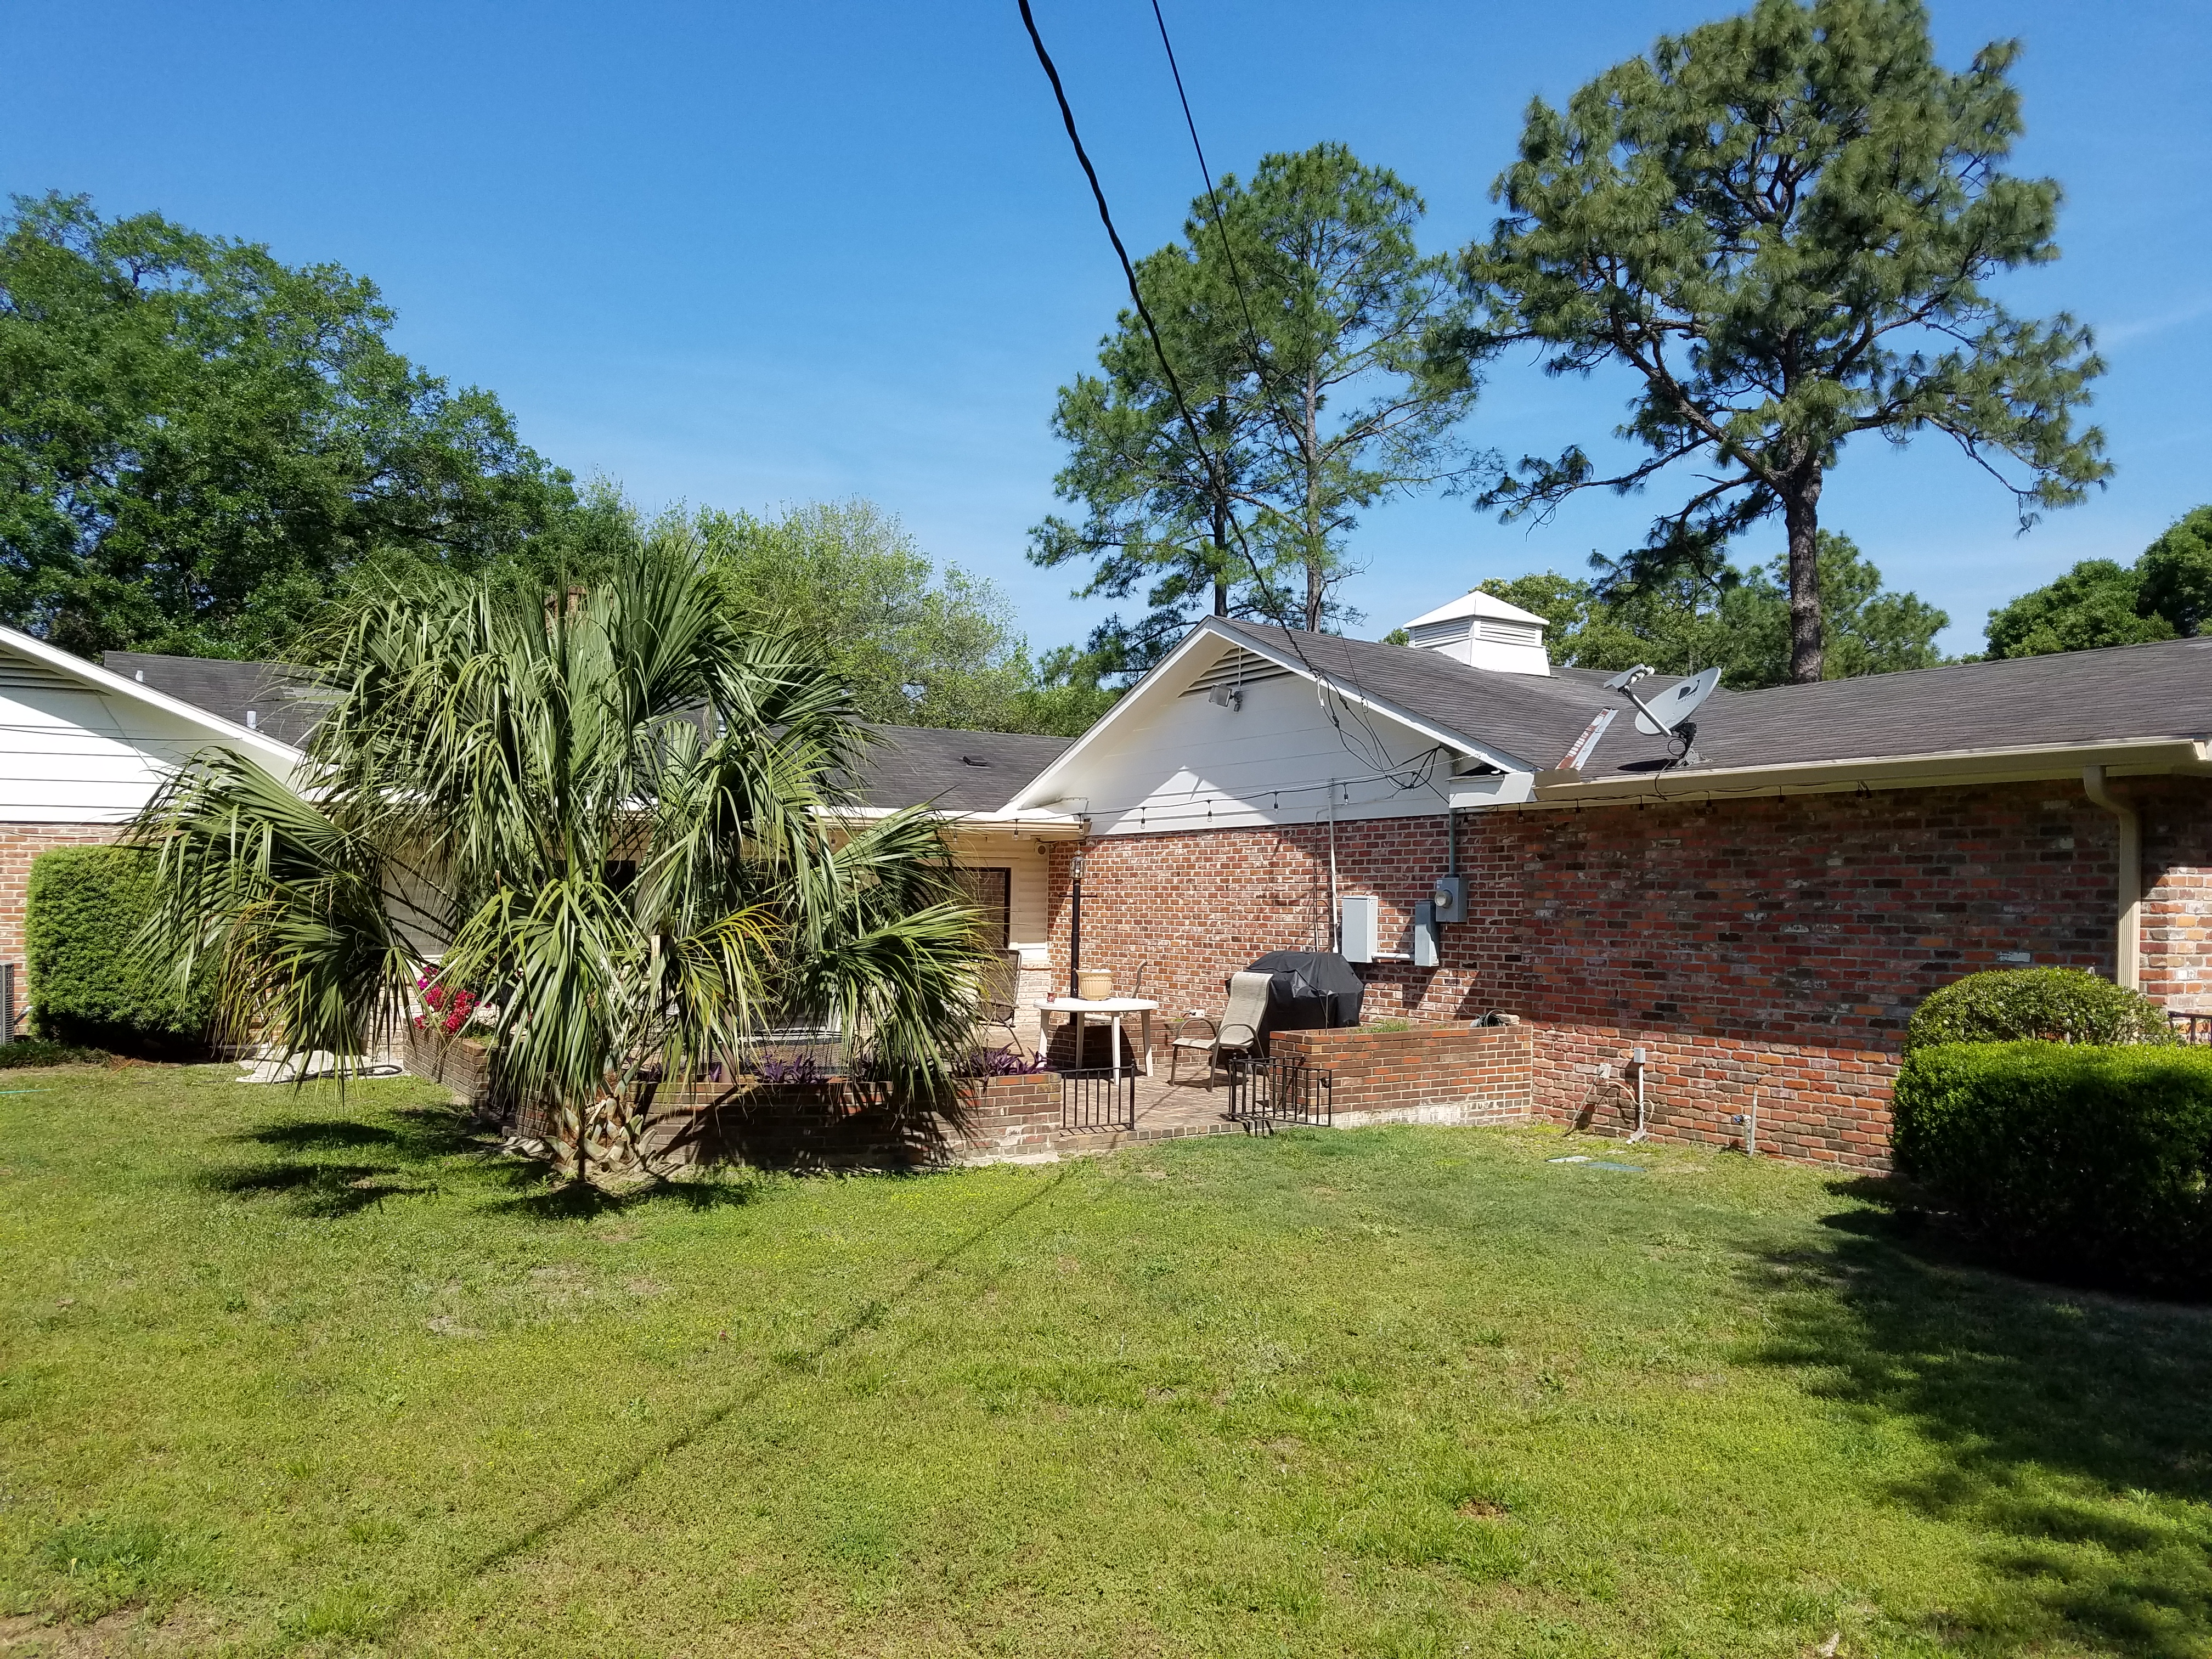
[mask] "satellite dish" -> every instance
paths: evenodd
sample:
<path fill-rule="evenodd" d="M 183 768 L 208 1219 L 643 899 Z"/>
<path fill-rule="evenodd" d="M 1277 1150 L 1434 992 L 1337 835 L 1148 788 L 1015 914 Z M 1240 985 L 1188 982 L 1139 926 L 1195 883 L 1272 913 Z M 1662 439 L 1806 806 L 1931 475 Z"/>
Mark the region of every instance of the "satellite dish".
<path fill-rule="evenodd" d="M 1714 665 L 1649 699 L 1633 697 L 1640 709 L 1635 726 L 1639 732 L 1655 735 L 1672 732 L 1705 701 L 1717 686 L 1722 671 Z"/>

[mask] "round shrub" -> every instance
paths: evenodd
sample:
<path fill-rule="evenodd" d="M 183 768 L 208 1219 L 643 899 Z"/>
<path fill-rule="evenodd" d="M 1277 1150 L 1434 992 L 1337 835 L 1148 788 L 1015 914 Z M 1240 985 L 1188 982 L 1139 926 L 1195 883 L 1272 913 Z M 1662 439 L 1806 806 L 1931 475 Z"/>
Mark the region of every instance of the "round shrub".
<path fill-rule="evenodd" d="M 2212 1050 L 2181 1046 L 2108 1046 L 2027 1042 L 1921 1046 L 1905 1058 L 1895 1088 L 1893 1146 L 1899 1169 L 1917 1178 L 2011 1260 L 2034 1268 L 2164 1290 L 2202 1291 L 2212 1280 L 2212 1205 L 2204 1182 L 2212 1161 Z"/>
<path fill-rule="evenodd" d="M 49 850 L 33 860 L 27 889 L 26 936 L 31 1013 L 39 1035 L 66 1042 L 165 1054 L 198 1048 L 211 1013 L 211 999 L 204 982 L 187 991 L 177 985 L 167 964 L 152 960 L 137 945 L 138 933 L 154 910 L 155 854 L 132 847 L 88 845 Z"/>
<path fill-rule="evenodd" d="M 1906 1053 L 1931 1044 L 2008 1042 L 2027 1040 L 2097 1044 L 2169 1044 L 2176 1041 L 2162 1008 L 2151 999 L 2081 969 L 2047 968 L 1985 971 L 1966 976 L 1931 994 L 1910 1018 L 1902 1042 Z"/>

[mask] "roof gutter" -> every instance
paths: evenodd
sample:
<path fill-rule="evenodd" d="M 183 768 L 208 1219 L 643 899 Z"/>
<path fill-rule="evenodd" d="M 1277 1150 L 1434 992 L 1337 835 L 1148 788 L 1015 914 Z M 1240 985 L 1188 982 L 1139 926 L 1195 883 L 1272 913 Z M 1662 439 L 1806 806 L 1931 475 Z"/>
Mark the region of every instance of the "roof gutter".
<path fill-rule="evenodd" d="M 2072 779 L 2094 765 L 2110 775 L 2212 775 L 2212 745 L 2191 738 L 2148 738 L 2085 744 L 2063 744 L 1946 751 L 1916 756 L 1849 758 L 1781 766 L 1711 767 L 1538 784 L 1529 800 L 1483 810 L 1526 810 L 1665 801 L 1701 801 L 1757 796 Z"/>
<path fill-rule="evenodd" d="M 1028 811 L 1009 812 L 931 811 L 931 816 L 951 830 L 1005 831 L 1042 840 L 1078 840 L 1083 836 L 1087 820 L 1079 815 Z M 915 809 L 854 806 L 817 807 L 818 816 L 835 820 L 875 822 Z"/>

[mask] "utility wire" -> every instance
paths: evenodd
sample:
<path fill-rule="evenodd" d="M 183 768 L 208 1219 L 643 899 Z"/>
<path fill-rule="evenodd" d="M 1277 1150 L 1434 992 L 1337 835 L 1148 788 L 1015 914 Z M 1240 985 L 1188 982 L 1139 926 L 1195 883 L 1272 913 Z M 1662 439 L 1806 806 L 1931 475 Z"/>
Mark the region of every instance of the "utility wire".
<path fill-rule="evenodd" d="M 1089 184 L 1097 211 L 1122 269 L 1133 303 L 1152 344 L 1176 409 L 1218 496 L 1226 501 L 1229 492 L 1216 460 L 1190 409 L 1122 240 L 1115 225 L 1103 185 L 1085 147 L 1064 85 L 1038 28 L 1029 0 L 1018 0 L 1018 6 L 1034 52 L 1050 83 L 1071 144 Z M 1376 746 L 1375 753 L 1363 753 L 1346 732 L 1324 691 L 1322 702 L 1341 744 L 1357 758 L 1380 769 L 1390 766 L 1387 747 L 1361 716 L 1361 723 Z M 1241 554 L 1265 593 L 1272 587 L 1250 550 L 1241 525 L 1231 514 L 1230 521 Z M 1306 657 L 1295 638 L 1296 630 L 1279 624 L 1293 653 L 1320 683 L 1327 678 Z M 1164 42 L 1166 28 L 1155 4 Z M 1206 181 L 1210 198 L 1214 194 L 1209 174 Z M 1180 94 L 1179 70 L 1175 73 Z"/>
<path fill-rule="evenodd" d="M 1263 398 L 1282 414 L 1278 391 L 1272 384 L 1257 324 L 1251 309 L 1249 293 L 1238 266 L 1221 202 L 1203 147 L 1159 0 L 1150 0 L 1157 26 L 1193 147 L 1230 279 L 1244 323 L 1249 356 Z M 1387 744 L 1357 705 L 1352 706 L 1352 714 L 1378 752 L 1387 755 Z M 1345 736 L 1334 714 L 1324 705 L 1324 710 L 1337 726 L 1340 740 L 1349 751 L 1370 764 L 1376 763 L 1371 755 L 1362 754 Z M 1355 668 L 1348 676 L 1356 689 L 1365 694 Z"/>

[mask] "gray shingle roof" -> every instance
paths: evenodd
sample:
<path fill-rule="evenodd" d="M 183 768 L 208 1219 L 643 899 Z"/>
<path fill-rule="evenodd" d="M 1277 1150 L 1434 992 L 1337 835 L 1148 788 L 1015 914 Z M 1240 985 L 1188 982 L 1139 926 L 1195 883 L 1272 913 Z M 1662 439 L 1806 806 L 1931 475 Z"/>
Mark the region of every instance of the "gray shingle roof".
<path fill-rule="evenodd" d="M 1717 691 L 1697 714 L 1697 746 L 1707 766 L 1742 767 L 2159 738 L 2212 738 L 2212 637 L 1988 662 L 1747 691 Z M 1553 766 L 1597 708 L 1620 702 L 1598 672 L 1561 668 L 1549 678 L 1474 669 L 1432 652 L 1299 633 L 1294 643 L 1314 668 L 1467 737 L 1506 750 L 1534 769 Z M 1603 738 L 1585 775 L 1648 768 L 1669 752 L 1664 740 L 1636 732 L 1626 712 Z M 1281 650 L 1293 642 L 1280 629 L 1232 622 L 1227 627 Z M 1663 676 L 1650 682 L 1655 692 L 1675 682 Z"/>
<path fill-rule="evenodd" d="M 860 791 L 867 805 L 894 808 L 928 803 L 945 811 L 984 812 L 995 811 L 1068 746 L 1070 739 L 1024 734 L 885 726 L 872 728 L 884 741 L 872 749 L 860 773 Z"/>
<path fill-rule="evenodd" d="M 884 741 L 872 750 L 860 781 L 863 799 L 871 805 L 895 807 L 933 802 L 944 811 L 994 811 L 1069 744 L 1066 738 L 996 732 L 916 728 L 886 725 L 871 727 Z M 257 715 L 257 729 L 294 746 L 302 745 L 326 710 L 312 672 L 287 664 L 245 662 L 115 651 L 105 653 L 103 666 L 242 726 L 250 709 Z"/>
<path fill-rule="evenodd" d="M 283 663 L 246 662 L 110 650 L 100 659 L 104 667 L 243 726 L 251 710 L 256 730 L 295 747 L 301 747 L 327 710 L 325 695 L 311 671 Z"/>
<path fill-rule="evenodd" d="M 1509 756 L 1529 771 L 1555 767 L 1600 708 L 1626 705 L 1601 687 L 1604 676 L 1566 671 L 1549 678 L 1476 669 L 1434 651 L 1285 630 L 1263 624 L 1231 621 L 1224 626 L 1278 651 L 1291 650 L 1310 666 L 1358 693 L 1377 698 Z M 1601 765 L 1663 759 L 1671 752 L 1665 740 L 1635 732 L 1626 716 L 1615 720 L 1599 748 Z"/>

